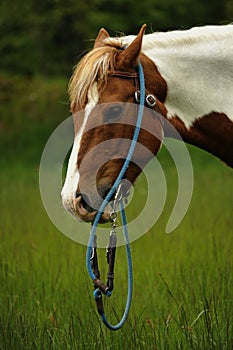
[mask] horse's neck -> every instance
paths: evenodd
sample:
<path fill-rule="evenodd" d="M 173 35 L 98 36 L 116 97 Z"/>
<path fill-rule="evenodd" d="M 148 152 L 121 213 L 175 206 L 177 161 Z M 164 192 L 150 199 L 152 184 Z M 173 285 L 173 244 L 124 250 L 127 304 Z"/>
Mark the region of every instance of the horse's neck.
<path fill-rule="evenodd" d="M 144 36 L 143 51 L 156 65 L 160 73 L 167 83 L 167 95 L 165 105 L 167 112 L 167 117 L 178 130 L 185 141 L 204 149 L 217 156 L 233 167 L 232 151 L 233 145 L 233 105 L 232 101 L 233 91 L 233 25 L 221 26 L 194 28 L 187 31 L 179 31 L 164 33 L 155 33 Z"/>

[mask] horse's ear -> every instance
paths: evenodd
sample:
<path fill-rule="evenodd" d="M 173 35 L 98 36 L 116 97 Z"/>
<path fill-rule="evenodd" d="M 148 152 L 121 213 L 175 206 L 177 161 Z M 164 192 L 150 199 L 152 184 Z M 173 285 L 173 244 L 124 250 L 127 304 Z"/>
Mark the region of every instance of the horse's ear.
<path fill-rule="evenodd" d="M 103 28 L 101 28 L 95 41 L 94 48 L 97 48 L 103 46 L 103 40 L 110 37 L 109 36 L 109 35 L 107 31 Z"/>
<path fill-rule="evenodd" d="M 141 49 L 143 37 L 144 33 L 146 29 L 146 24 L 144 24 L 141 28 L 138 35 L 137 36 L 131 44 L 123 51 L 119 57 L 119 68 L 121 68 L 123 70 L 129 68 L 135 67 L 137 64 L 137 60 L 139 56 Z"/>

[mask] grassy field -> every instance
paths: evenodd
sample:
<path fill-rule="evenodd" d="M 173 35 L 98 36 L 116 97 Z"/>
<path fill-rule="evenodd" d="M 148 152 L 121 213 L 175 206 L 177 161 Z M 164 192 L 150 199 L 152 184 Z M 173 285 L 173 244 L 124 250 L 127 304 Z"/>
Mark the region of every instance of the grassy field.
<path fill-rule="evenodd" d="M 60 93 L 64 88 L 64 82 L 55 81 L 46 86 L 46 93 L 55 86 L 60 89 L 55 96 L 54 108 L 48 104 L 41 106 L 44 96 L 38 96 L 38 111 L 30 99 L 26 112 L 27 126 L 22 126 L 19 115 L 23 115 L 26 106 L 21 107 L 20 113 L 10 122 L 6 112 L 1 135 L 0 181 L 1 185 L 0 206 L 1 210 L 0 231 L 0 350 L 69 349 L 117 349 L 143 349 L 166 350 L 186 349 L 205 350 L 233 350 L 233 256 L 232 252 L 233 240 L 232 194 L 233 182 L 232 170 L 217 160 L 203 152 L 190 148 L 193 161 L 195 186 L 192 201 L 188 212 L 180 226 L 172 234 L 166 235 L 164 231 L 176 193 L 176 184 L 174 167 L 163 150 L 159 158 L 167 176 L 169 193 L 164 212 L 158 222 L 146 235 L 131 244 L 133 258 L 134 280 L 133 301 L 128 321 L 120 331 L 110 332 L 99 321 L 92 294 L 92 286 L 85 268 L 85 256 L 86 248 L 68 239 L 55 228 L 47 216 L 41 202 L 38 183 L 38 171 L 39 157 L 46 139 L 53 126 L 61 120 L 61 114 L 65 112 L 65 97 Z M 117 250 L 116 265 L 116 278 L 114 295 L 106 302 L 106 309 L 111 321 L 116 323 L 123 311 L 127 290 L 127 274 L 124 247 Z M 102 249 L 100 261 L 102 276 L 106 275 L 105 253 Z M 143 195 L 145 189 L 139 180 L 136 190 L 138 195 Z M 39 89 L 38 82 L 31 82 L 30 90 Z M 45 110 L 50 120 L 39 119 L 40 115 L 44 116 Z M 62 108 L 62 113 L 55 118 L 53 113 Z M 13 131 L 9 126 L 14 123 Z"/>

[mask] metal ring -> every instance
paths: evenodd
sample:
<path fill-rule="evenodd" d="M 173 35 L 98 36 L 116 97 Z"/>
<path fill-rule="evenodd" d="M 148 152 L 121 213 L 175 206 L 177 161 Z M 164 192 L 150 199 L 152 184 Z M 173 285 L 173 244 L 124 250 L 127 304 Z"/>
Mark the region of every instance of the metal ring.
<path fill-rule="evenodd" d="M 140 101 L 140 91 L 138 90 L 136 91 L 135 92 L 135 99 L 138 104 Z"/>

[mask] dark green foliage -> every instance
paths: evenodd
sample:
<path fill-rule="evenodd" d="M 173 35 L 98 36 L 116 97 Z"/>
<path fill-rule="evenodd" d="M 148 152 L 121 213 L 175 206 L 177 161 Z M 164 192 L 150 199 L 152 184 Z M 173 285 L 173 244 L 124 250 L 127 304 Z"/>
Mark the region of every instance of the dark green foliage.
<path fill-rule="evenodd" d="M 1 69 L 26 75 L 42 74 L 47 75 L 59 75 L 64 74 L 68 75 L 81 54 L 92 45 L 91 39 L 95 38 L 100 27 L 105 26 L 113 36 L 118 32 L 135 33 L 143 23 L 147 23 L 148 27 L 147 32 L 159 30 L 164 30 L 178 28 L 187 28 L 194 25 L 224 23 L 231 21 L 233 14 L 232 1 L 228 0 L 221 1 L 211 0 L 204 2 L 200 0 L 168 0 L 164 1 L 154 0 L 137 1 L 133 0 L 117 0 L 113 1 L 103 0 L 88 0 L 84 1 L 70 0 L 46 0 L 42 1 L 30 0 L 21 1 L 17 0 L 10 1 L 2 0 L 0 7 L 0 33 L 0 47 Z"/>
<path fill-rule="evenodd" d="M 16 162 L 27 164 L 39 165 L 41 154 L 49 136 L 53 131 L 65 118 L 69 116 L 69 109 L 68 98 L 66 94 L 68 79 L 58 78 L 47 79 L 40 77 L 22 77 L 0 73 L 0 167 L 4 168 L 8 164 L 12 164 Z"/>

